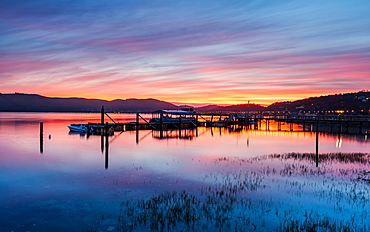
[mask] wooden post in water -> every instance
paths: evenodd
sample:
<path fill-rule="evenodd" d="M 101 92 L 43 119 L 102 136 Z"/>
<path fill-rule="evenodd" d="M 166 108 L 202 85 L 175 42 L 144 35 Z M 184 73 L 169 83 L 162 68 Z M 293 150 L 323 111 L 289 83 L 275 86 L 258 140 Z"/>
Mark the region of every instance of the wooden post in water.
<path fill-rule="evenodd" d="M 254 130 L 257 130 L 258 128 L 258 120 L 255 116 L 254 120 L 255 124 L 254 122 Z"/>
<path fill-rule="evenodd" d="M 103 154 L 104 150 L 104 137 L 103 130 L 101 127 L 101 151 Z"/>
<path fill-rule="evenodd" d="M 262 118 L 260 119 L 258 119 L 258 129 L 259 127 L 262 131 Z"/>
<path fill-rule="evenodd" d="M 104 125 L 104 112 L 105 114 L 104 110 L 104 106 L 102 106 L 101 111 L 101 125 Z"/>
<path fill-rule="evenodd" d="M 316 167 L 318 167 L 318 162 L 319 154 L 318 149 L 319 133 L 319 120 L 316 120 Z"/>
<path fill-rule="evenodd" d="M 139 141 L 139 113 L 136 113 L 136 142 L 138 145 Z"/>
<path fill-rule="evenodd" d="M 40 133 L 39 137 L 40 141 L 40 153 L 43 153 L 43 122 L 40 122 Z"/>
<path fill-rule="evenodd" d="M 40 136 L 43 135 L 43 122 L 40 122 Z"/>
<path fill-rule="evenodd" d="M 139 128 L 139 113 L 136 113 L 136 125 L 135 129 L 138 130 Z"/>
<path fill-rule="evenodd" d="M 107 136 L 109 132 L 109 128 L 108 123 L 107 121 L 105 124 L 105 135 Z"/>
<path fill-rule="evenodd" d="M 160 113 L 160 138 L 163 138 L 163 113 Z"/>
<path fill-rule="evenodd" d="M 108 133 L 106 133 L 105 138 L 105 169 L 108 169 L 108 162 L 109 148 Z"/>
<path fill-rule="evenodd" d="M 181 116 L 180 114 L 179 121 L 179 138 L 183 137 L 182 136 L 181 132 L 182 128 L 182 121 Z"/>

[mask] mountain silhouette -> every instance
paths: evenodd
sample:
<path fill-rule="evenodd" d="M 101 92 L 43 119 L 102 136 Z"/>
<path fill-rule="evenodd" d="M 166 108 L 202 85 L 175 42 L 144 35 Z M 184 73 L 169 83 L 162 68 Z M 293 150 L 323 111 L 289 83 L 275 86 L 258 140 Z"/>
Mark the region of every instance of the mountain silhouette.
<path fill-rule="evenodd" d="M 98 99 L 72 98 L 55 98 L 47 97 L 36 94 L 25 94 L 21 93 L 5 94 L 0 94 L 0 111 L 21 112 L 100 112 L 102 105 L 107 112 L 152 112 L 158 110 L 162 110 L 169 109 L 173 110 L 182 108 L 171 103 L 154 99 L 137 99 L 133 98 L 124 100 L 118 99 L 110 101 Z M 315 112 L 324 111 L 341 111 L 365 114 L 369 114 L 370 102 L 370 91 L 361 91 L 354 93 L 347 93 L 308 98 L 300 100 L 285 102 L 276 102 L 266 107 L 256 104 L 245 104 L 225 106 L 211 105 L 195 108 L 195 112 L 228 112 L 269 111 L 304 112 L 311 111 Z"/>
<path fill-rule="evenodd" d="M 156 110 L 169 109 L 178 109 L 178 107 L 170 103 L 154 99 L 128 99 L 124 100 L 118 99 L 111 101 L 96 99 L 74 98 L 51 98 L 35 94 L 26 94 L 17 93 L 13 94 L 0 94 L 0 111 L 11 111 L 18 112 L 16 111 L 31 112 L 100 112 L 102 105 L 107 112 L 152 112 Z"/>

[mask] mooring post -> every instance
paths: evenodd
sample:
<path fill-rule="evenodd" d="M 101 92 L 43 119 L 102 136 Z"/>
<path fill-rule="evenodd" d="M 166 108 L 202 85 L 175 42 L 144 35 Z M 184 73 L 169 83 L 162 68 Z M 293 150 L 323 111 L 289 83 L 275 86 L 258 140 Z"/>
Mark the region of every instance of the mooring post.
<path fill-rule="evenodd" d="M 139 122 L 139 113 L 136 113 L 136 130 L 138 130 Z"/>
<path fill-rule="evenodd" d="M 104 125 L 104 112 L 105 114 L 104 110 L 104 106 L 102 106 L 101 111 L 101 125 Z"/>
<path fill-rule="evenodd" d="M 255 118 L 254 121 L 255 122 L 254 125 L 254 130 L 257 130 L 258 128 L 258 123 L 259 123 L 257 118 Z"/>
<path fill-rule="evenodd" d="M 139 113 L 136 113 L 136 142 L 138 145 L 139 141 Z"/>
<path fill-rule="evenodd" d="M 105 135 L 108 135 L 109 131 L 108 121 L 107 123 L 106 121 L 105 126 Z"/>
<path fill-rule="evenodd" d="M 40 122 L 40 136 L 44 135 L 43 134 L 43 122 Z"/>
<path fill-rule="evenodd" d="M 179 121 L 179 138 L 183 137 L 182 136 L 181 132 L 182 130 L 182 121 L 181 116 L 180 114 Z"/>
<path fill-rule="evenodd" d="M 163 138 L 163 113 L 160 113 L 160 138 Z"/>
<path fill-rule="evenodd" d="M 259 127 L 262 131 L 262 118 L 258 120 L 258 124 L 259 122 L 258 129 Z"/>
<path fill-rule="evenodd" d="M 104 138 L 103 129 L 101 129 L 101 151 L 103 154 L 104 150 Z"/>
<path fill-rule="evenodd" d="M 39 137 L 40 141 L 40 153 L 43 153 L 43 122 L 40 122 L 40 133 Z"/>
<path fill-rule="evenodd" d="M 318 167 L 318 160 L 319 154 L 318 149 L 319 133 L 319 120 L 316 120 L 316 167 Z"/>
<path fill-rule="evenodd" d="M 109 147 L 108 134 L 106 134 L 105 137 L 105 169 L 108 169 L 108 163 Z"/>

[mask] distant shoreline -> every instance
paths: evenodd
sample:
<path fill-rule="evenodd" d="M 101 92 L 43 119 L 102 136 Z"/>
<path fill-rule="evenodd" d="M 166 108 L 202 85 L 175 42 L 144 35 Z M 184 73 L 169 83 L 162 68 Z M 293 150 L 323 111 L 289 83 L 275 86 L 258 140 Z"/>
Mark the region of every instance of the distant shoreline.
<path fill-rule="evenodd" d="M 151 113 L 157 110 L 177 110 L 185 107 L 192 108 L 198 113 L 211 112 L 273 112 L 290 114 L 290 113 L 311 114 L 334 113 L 341 114 L 370 114 L 370 91 L 361 91 L 354 93 L 349 93 L 315 97 L 289 102 L 277 102 L 272 104 L 267 107 L 252 103 L 226 106 L 214 105 L 209 105 L 200 107 L 186 106 L 178 106 L 171 103 L 155 99 L 125 99 L 127 100 L 118 99 L 111 101 L 96 99 L 72 98 L 52 98 L 34 94 L 22 94 L 18 93 L 12 94 L 0 94 L 0 112 L 56 112 L 95 113 L 99 113 L 103 105 L 106 112 L 112 113 L 116 112 L 123 113 Z"/>

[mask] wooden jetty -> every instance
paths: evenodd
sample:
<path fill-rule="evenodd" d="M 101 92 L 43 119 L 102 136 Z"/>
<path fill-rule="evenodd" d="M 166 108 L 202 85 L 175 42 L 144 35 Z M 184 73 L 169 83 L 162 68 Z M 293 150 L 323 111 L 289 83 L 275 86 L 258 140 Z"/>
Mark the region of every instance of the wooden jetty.
<path fill-rule="evenodd" d="M 282 115 L 278 116 L 269 116 L 254 118 L 255 124 L 255 128 L 270 130 L 270 126 L 273 122 L 277 124 L 277 131 L 281 131 L 283 126 L 289 127 L 289 131 L 316 131 L 316 127 L 320 127 L 319 132 L 335 133 L 344 134 L 370 134 L 370 117 L 350 116 L 346 117 L 340 116 L 301 116 Z M 293 128 L 298 126 L 298 124 L 299 128 Z"/>
<path fill-rule="evenodd" d="M 87 128 L 86 133 L 97 134 L 112 134 L 116 131 L 151 130 L 157 131 L 168 130 L 179 130 L 200 127 L 198 126 L 213 127 L 229 127 L 234 125 L 243 126 L 247 126 L 249 129 L 272 130 L 272 125 L 274 125 L 277 131 L 282 131 L 284 127 L 286 131 L 316 131 L 319 126 L 321 131 L 331 133 L 356 134 L 370 134 L 370 116 L 366 115 L 361 116 L 339 115 L 294 115 L 290 114 L 272 115 L 255 114 L 247 113 L 195 113 L 192 109 L 170 110 L 160 110 L 153 112 L 151 118 L 147 119 L 139 113 L 136 113 L 136 120 L 132 122 L 118 123 L 104 111 L 104 107 L 101 108 L 101 123 L 94 123 L 82 124 Z M 112 121 L 111 123 L 105 122 L 105 117 L 107 117 Z"/>

